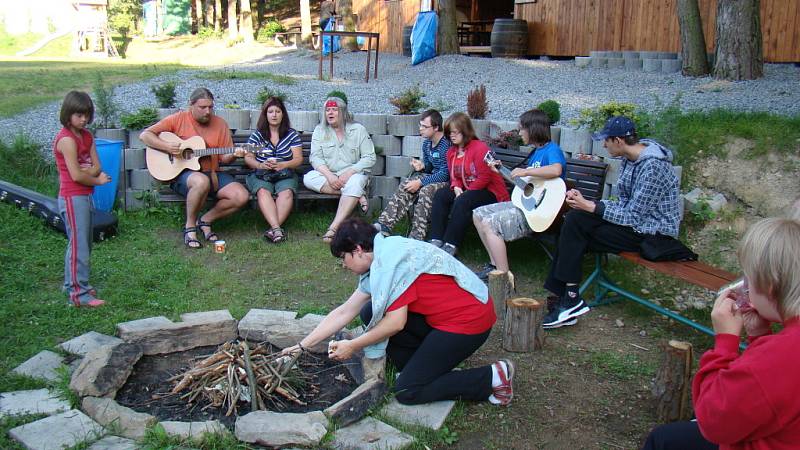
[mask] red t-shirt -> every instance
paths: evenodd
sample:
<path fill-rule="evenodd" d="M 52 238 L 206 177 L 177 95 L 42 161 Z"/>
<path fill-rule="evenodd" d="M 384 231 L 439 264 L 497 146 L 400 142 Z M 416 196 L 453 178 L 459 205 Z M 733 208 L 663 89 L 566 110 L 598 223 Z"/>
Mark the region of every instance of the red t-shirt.
<path fill-rule="evenodd" d="M 77 155 L 79 166 L 84 167 L 88 167 L 92 166 L 91 149 L 94 141 L 93 137 L 89 131 L 85 129 L 81 130 L 81 136 L 78 136 L 65 127 L 60 130 L 55 139 L 53 149 L 55 159 L 59 174 L 60 185 L 59 192 L 59 196 L 63 197 L 85 195 L 92 195 L 94 187 L 81 184 L 73 180 L 68 170 L 64 156 L 57 148 L 59 141 L 67 136 L 71 138 L 77 143 Z"/>
<path fill-rule="evenodd" d="M 406 291 L 391 304 L 386 312 L 396 310 L 404 306 L 408 306 L 408 311 L 424 315 L 428 324 L 432 327 L 439 330 L 452 333 L 473 335 L 482 333 L 490 329 L 496 320 L 493 303 L 491 297 L 486 304 L 482 303 L 471 294 L 459 286 L 453 277 L 444 275 L 421 274 L 409 287 Z"/>

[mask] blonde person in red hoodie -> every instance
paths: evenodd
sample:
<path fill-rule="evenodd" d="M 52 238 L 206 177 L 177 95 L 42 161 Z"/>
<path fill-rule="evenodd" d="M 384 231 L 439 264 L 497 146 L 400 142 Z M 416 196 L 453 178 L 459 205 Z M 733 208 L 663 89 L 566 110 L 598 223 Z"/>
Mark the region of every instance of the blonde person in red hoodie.
<path fill-rule="evenodd" d="M 770 218 L 759 221 L 748 230 L 740 244 L 738 255 L 746 283 L 741 289 L 724 291 L 716 300 L 711 315 L 715 335 L 715 346 L 701 357 L 699 369 L 693 381 L 693 399 L 696 421 L 668 424 L 655 429 L 647 439 L 644 449 L 761 449 L 784 450 L 800 448 L 800 322 L 800 221 L 784 218 Z M 743 329 L 750 344 L 742 354 L 738 353 L 739 339 Z M 772 328 L 773 323 L 782 324 L 782 329 L 773 335 Z"/>
<path fill-rule="evenodd" d="M 449 137 L 452 144 L 446 156 L 450 177 L 450 187 L 439 189 L 434 195 L 431 217 L 431 243 L 442 248 L 451 255 L 455 254 L 464 237 L 467 228 L 472 222 L 472 211 L 478 207 L 498 202 L 508 201 L 510 197 L 501 175 L 490 169 L 484 159 L 490 148 L 477 138 L 470 118 L 461 111 L 451 115 L 444 123 L 444 135 Z"/>

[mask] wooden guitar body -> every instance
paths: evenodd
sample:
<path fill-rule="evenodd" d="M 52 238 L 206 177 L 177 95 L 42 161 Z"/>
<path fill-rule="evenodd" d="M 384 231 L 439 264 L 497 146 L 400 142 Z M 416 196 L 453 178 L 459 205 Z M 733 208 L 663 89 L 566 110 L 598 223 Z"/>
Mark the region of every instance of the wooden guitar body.
<path fill-rule="evenodd" d="M 174 179 L 185 169 L 196 170 L 200 170 L 199 156 L 195 156 L 197 150 L 202 150 L 206 148 L 203 138 L 199 136 L 194 136 L 184 140 L 173 133 L 169 132 L 163 132 L 158 135 L 163 140 L 169 142 L 177 142 L 181 144 L 182 154 L 179 158 L 173 155 L 148 147 L 146 149 L 146 161 L 147 167 L 153 177 L 161 181 L 168 181 Z"/>
<path fill-rule="evenodd" d="M 548 229 L 558 216 L 564 203 L 566 191 L 566 185 L 561 178 L 544 179 L 533 177 L 520 177 L 525 184 L 525 188 L 515 185 L 511 195 L 511 203 L 522 211 L 531 230 L 535 232 L 542 232 Z"/>

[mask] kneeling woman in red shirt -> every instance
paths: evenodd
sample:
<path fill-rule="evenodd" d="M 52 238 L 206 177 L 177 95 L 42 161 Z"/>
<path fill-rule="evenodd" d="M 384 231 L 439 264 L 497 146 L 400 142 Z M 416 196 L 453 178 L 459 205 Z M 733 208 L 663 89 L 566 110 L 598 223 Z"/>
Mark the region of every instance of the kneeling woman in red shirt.
<path fill-rule="evenodd" d="M 320 324 L 296 346 L 288 348 L 288 352 L 313 346 L 339 331 L 359 314 L 367 327 L 365 332 L 352 340 L 342 340 L 331 343 L 328 357 L 337 360 L 346 360 L 362 349 L 368 358 L 377 358 L 386 353 L 400 373 L 394 387 L 398 401 L 407 404 L 420 404 L 439 400 L 462 399 L 508 405 L 512 398 L 513 363 L 508 360 L 500 360 L 489 366 L 453 371 L 455 367 L 475 352 L 486 340 L 496 319 L 493 304 L 483 283 L 467 267 L 440 249 L 423 242 L 396 236 L 384 237 L 371 225 L 361 219 L 349 219 L 341 224 L 331 244 L 332 254 L 341 258 L 348 269 L 361 276 L 358 287 L 346 302 L 328 314 Z"/>

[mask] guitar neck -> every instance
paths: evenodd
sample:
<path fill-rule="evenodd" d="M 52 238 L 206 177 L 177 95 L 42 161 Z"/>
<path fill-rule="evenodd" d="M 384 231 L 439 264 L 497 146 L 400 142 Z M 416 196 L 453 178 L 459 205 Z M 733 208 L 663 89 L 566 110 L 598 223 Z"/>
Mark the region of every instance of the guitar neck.
<path fill-rule="evenodd" d="M 498 167 L 498 169 L 503 176 L 517 187 L 521 189 L 525 189 L 526 185 L 527 185 L 525 181 L 518 177 L 511 177 L 511 171 L 503 165 L 501 163 Z"/>
<path fill-rule="evenodd" d="M 239 147 L 222 147 L 220 148 L 212 148 L 198 149 L 193 151 L 193 155 L 196 157 L 202 157 L 212 155 L 221 155 L 234 153 Z"/>

